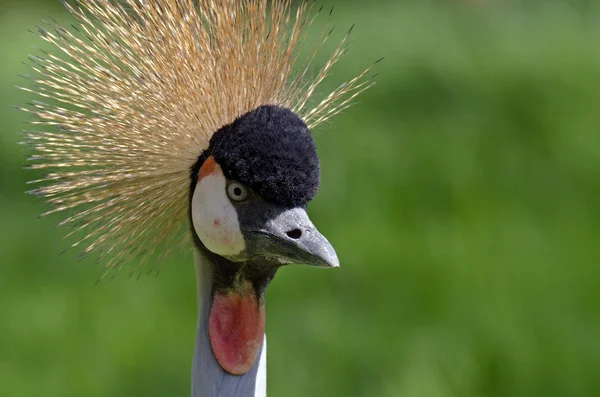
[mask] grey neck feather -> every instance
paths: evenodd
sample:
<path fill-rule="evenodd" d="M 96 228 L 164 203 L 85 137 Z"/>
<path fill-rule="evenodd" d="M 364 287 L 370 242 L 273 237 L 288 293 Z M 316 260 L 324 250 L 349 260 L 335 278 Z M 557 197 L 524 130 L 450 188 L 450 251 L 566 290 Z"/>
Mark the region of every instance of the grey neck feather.
<path fill-rule="evenodd" d="M 210 343 L 208 331 L 208 320 L 211 301 L 212 271 L 213 265 L 205 255 L 197 251 L 195 257 L 198 284 L 199 308 L 197 333 L 192 372 L 192 397 L 266 397 L 266 336 L 259 358 L 248 373 L 240 376 L 232 375 L 224 371 L 214 357 Z"/>

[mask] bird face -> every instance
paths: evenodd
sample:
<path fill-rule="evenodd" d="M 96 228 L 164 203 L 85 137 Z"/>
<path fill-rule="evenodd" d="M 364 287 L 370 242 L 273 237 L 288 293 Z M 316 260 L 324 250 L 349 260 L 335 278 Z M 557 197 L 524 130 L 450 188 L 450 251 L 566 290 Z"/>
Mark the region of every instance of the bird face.
<path fill-rule="evenodd" d="M 324 236 L 319 233 L 307 215 L 306 206 L 316 193 L 319 185 L 319 162 L 312 136 L 303 121 L 289 110 L 273 106 L 263 106 L 245 115 L 215 133 L 208 148 L 192 171 L 190 213 L 196 245 L 212 262 L 212 303 L 208 321 L 211 346 L 216 359 L 224 370 L 232 374 L 244 374 L 252 367 L 260 350 L 264 333 L 264 291 L 280 266 L 291 264 L 304 264 L 322 267 L 338 267 L 339 263 L 334 249 Z"/>
<path fill-rule="evenodd" d="M 223 173 L 221 167 L 211 155 L 204 162 L 199 171 L 197 183 L 192 198 L 191 213 L 194 229 L 202 245 L 209 251 L 234 263 L 262 263 L 267 266 L 276 266 L 290 264 L 305 264 L 323 267 L 335 267 L 339 265 L 335 251 L 324 236 L 320 234 L 310 220 L 304 206 L 290 208 L 266 200 L 248 186 L 236 180 L 229 180 Z"/>

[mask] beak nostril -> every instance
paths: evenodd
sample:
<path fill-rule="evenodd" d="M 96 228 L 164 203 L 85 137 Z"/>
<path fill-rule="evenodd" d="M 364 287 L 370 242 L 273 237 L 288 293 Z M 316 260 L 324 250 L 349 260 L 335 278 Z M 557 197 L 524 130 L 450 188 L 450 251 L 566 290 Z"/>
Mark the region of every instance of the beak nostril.
<path fill-rule="evenodd" d="M 294 229 L 287 232 L 286 231 L 287 236 L 293 239 L 299 239 L 302 235 L 302 231 L 299 229 Z"/>

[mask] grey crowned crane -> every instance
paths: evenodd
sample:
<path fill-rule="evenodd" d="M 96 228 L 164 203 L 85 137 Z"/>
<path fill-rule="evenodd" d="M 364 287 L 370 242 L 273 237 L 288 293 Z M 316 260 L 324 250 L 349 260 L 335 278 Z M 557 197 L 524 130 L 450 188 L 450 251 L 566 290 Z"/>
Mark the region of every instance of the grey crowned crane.
<path fill-rule="evenodd" d="M 25 132 L 25 143 L 31 152 L 31 168 L 43 174 L 32 193 L 45 199 L 51 208 L 43 214 L 64 213 L 63 226 L 71 227 L 69 247 L 78 249 L 82 255 L 96 255 L 109 271 L 117 271 L 133 261 L 132 273 L 146 272 L 148 262 L 154 262 L 186 244 L 194 247 L 200 305 L 193 366 L 192 395 L 198 397 L 265 396 L 266 390 L 265 289 L 281 265 L 304 264 L 322 267 L 339 267 L 335 250 L 310 221 L 305 208 L 317 192 L 320 179 L 319 160 L 310 130 L 349 106 L 354 98 L 372 84 L 366 70 L 318 102 L 312 100 L 314 91 L 346 50 L 347 35 L 320 69 L 312 70 L 311 61 L 330 33 L 327 29 L 306 56 L 299 54 L 312 20 L 311 6 L 305 2 L 294 8 L 289 0 L 122 0 L 83 0 L 64 3 L 76 22 L 69 30 L 52 21 L 38 32 L 51 49 L 31 58 L 34 84 L 25 88 L 40 99 L 22 109 L 34 115 L 33 130 Z"/>

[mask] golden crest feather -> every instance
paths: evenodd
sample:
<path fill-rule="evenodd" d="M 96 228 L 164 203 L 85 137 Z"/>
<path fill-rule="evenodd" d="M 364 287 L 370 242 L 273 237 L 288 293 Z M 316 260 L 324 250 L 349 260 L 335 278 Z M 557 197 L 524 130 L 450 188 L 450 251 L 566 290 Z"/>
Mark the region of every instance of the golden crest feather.
<path fill-rule="evenodd" d="M 309 101 L 318 86 L 347 49 L 347 35 L 319 71 L 311 73 L 313 58 L 330 35 L 327 30 L 304 58 L 299 52 L 314 18 L 309 16 L 312 6 L 305 2 L 294 8 L 289 0 L 262 1 L 258 0 L 81 0 L 64 4 L 78 24 L 69 30 L 52 21 L 48 29 L 38 28 L 40 36 L 54 48 L 40 57 L 32 56 L 35 87 L 22 88 L 48 100 L 49 104 L 37 101 L 22 109 L 34 115 L 37 130 L 25 132 L 25 143 L 31 151 L 32 169 L 44 171 L 46 176 L 33 182 L 41 185 L 31 192 L 42 197 L 52 208 L 43 215 L 59 212 L 70 214 L 59 224 L 70 227 L 77 240 L 69 246 L 80 249 L 83 255 L 96 251 L 109 268 L 119 268 L 137 256 L 140 266 L 155 253 L 165 255 L 185 241 L 182 232 L 188 229 L 187 219 L 190 169 L 207 146 L 212 133 L 243 114 L 265 104 L 276 104 L 291 109 L 313 128 L 350 105 L 353 99 L 372 84 L 366 76 L 370 68 L 340 87 L 314 106 L 309 106 Z"/>

